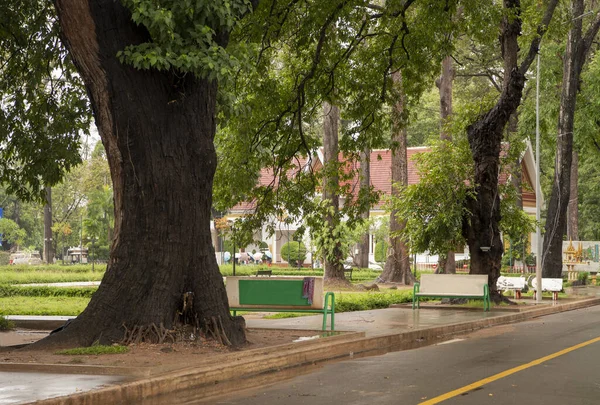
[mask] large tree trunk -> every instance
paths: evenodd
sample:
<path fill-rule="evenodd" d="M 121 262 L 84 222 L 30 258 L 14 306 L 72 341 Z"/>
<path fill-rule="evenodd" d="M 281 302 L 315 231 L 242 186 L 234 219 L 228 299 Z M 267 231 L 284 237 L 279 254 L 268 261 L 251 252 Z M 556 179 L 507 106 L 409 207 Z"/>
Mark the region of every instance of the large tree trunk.
<path fill-rule="evenodd" d="M 216 166 L 214 143 L 217 82 L 173 72 L 141 71 L 118 61 L 116 54 L 128 44 L 137 44 L 149 39 L 147 31 L 132 23 L 130 12 L 118 2 L 107 0 L 90 1 L 56 0 L 56 6 L 65 42 L 87 86 L 99 131 L 107 153 L 114 190 L 115 214 L 115 233 L 107 270 L 99 288 L 82 314 L 62 331 L 51 335 L 39 344 L 60 346 L 89 345 L 94 342 L 107 343 L 122 340 L 126 328 L 158 326 L 173 327 L 179 323 L 178 311 L 182 310 L 185 295 L 189 306 L 184 315 L 190 323 L 198 323 L 201 329 L 214 332 L 234 345 L 245 343 L 244 318 L 230 316 L 223 280 L 217 265 L 209 228 L 213 177 Z"/>
<path fill-rule="evenodd" d="M 463 233 L 469 246 L 471 261 L 470 274 L 489 274 L 488 283 L 493 300 L 498 301 L 502 298 L 497 289 L 496 282 L 500 274 L 503 247 L 499 229 L 500 213 L 500 197 L 498 191 L 499 159 L 502 139 L 505 127 L 510 117 L 516 110 L 520 102 L 525 81 L 524 75 L 517 67 L 518 44 L 517 39 L 521 29 L 521 22 L 518 14 L 513 18 L 505 17 L 502 24 L 501 44 L 505 67 L 503 89 L 497 104 L 477 121 L 467 128 L 467 134 L 475 166 L 475 197 L 467 199 L 467 207 L 471 215 L 464 220 Z M 505 9 L 519 11 L 519 1 L 504 0 Z"/>
<path fill-rule="evenodd" d="M 504 129 L 510 117 L 516 110 L 520 102 L 525 81 L 525 74 L 534 59 L 542 37 L 551 20 L 558 1 L 551 0 L 548 4 L 541 22 L 538 26 L 538 36 L 533 39 L 528 52 L 520 66 L 504 73 L 503 89 L 497 102 L 490 110 L 467 128 L 467 135 L 474 161 L 475 171 L 474 176 L 475 196 L 466 202 L 467 208 L 470 215 L 463 220 L 463 234 L 469 246 L 471 257 L 471 274 L 485 274 L 489 276 L 488 283 L 493 300 L 498 301 L 503 299 L 497 290 L 496 282 L 500 274 L 501 260 L 503 249 L 498 223 L 500 219 L 500 200 L 498 192 L 499 158 L 501 142 Z M 517 40 L 521 31 L 520 4 L 519 0 L 504 0 L 504 6 L 511 18 L 505 17 L 502 25 L 501 42 L 505 65 L 514 64 L 505 54 L 517 55 L 519 49 Z"/>
<path fill-rule="evenodd" d="M 437 83 L 440 95 L 440 140 L 452 141 L 452 135 L 448 127 L 453 111 L 453 83 L 455 72 L 453 65 L 453 61 L 451 56 L 446 56 L 442 62 L 442 70 L 441 75 Z M 438 267 L 435 273 L 441 273 L 452 274 L 456 273 L 455 251 L 449 251 L 444 255 L 439 255 Z"/>
<path fill-rule="evenodd" d="M 568 208 L 567 235 L 570 240 L 579 240 L 578 231 L 578 154 L 576 150 L 573 150 L 570 181 L 570 196 Z"/>
<path fill-rule="evenodd" d="M 43 259 L 45 263 L 49 264 L 53 263 L 54 253 L 53 234 L 52 229 L 52 191 L 51 187 L 46 187 L 46 203 L 44 207 L 44 246 Z"/>
<path fill-rule="evenodd" d="M 324 154 L 323 199 L 329 201 L 331 211 L 326 214 L 325 219 L 329 231 L 333 233 L 334 229 L 339 225 L 340 218 L 339 211 L 339 201 L 338 144 L 338 130 L 340 117 L 339 108 L 326 102 L 324 104 L 324 129 L 323 144 Z M 330 281 L 344 281 L 345 279 L 343 268 L 343 256 L 341 248 L 341 243 L 337 242 L 330 252 L 326 252 L 324 259 L 324 279 Z"/>
<path fill-rule="evenodd" d="M 551 196 L 548 205 L 547 218 L 543 243 L 542 268 L 543 277 L 557 278 L 561 276 L 562 270 L 562 242 L 566 229 L 567 208 L 569 204 L 571 181 L 571 168 L 573 153 L 573 140 L 574 118 L 576 106 L 576 98 L 579 87 L 580 76 L 587 54 L 600 26 L 600 13 L 596 13 L 596 18 L 584 37 L 582 37 L 582 18 L 573 19 L 569 33 L 563 65 L 563 77 L 559 113 L 555 170 Z M 572 5 L 572 16 L 581 16 L 585 10 L 583 0 L 573 0 Z"/>
<path fill-rule="evenodd" d="M 408 180 L 407 133 L 403 118 L 405 106 L 402 87 L 402 77 L 400 72 L 392 74 L 393 83 L 399 94 L 398 98 L 394 105 L 394 109 L 392 113 L 392 144 L 394 144 L 392 151 L 391 173 L 392 181 L 392 196 L 398 195 L 399 191 L 394 185 L 399 185 L 404 186 L 408 185 Z M 399 237 L 390 236 L 389 249 L 390 253 L 387 258 L 382 274 L 379 278 L 384 282 L 395 282 L 409 285 L 414 282 L 414 277 L 410 270 L 409 249 L 405 242 Z M 405 226 L 405 221 L 399 222 L 396 217 L 396 212 L 394 209 L 390 215 L 390 235 L 402 231 Z"/>
<path fill-rule="evenodd" d="M 370 150 L 367 146 L 364 151 L 360 155 L 360 193 L 366 195 L 369 193 L 370 183 Z M 358 254 L 355 261 L 358 267 L 363 268 L 368 268 L 369 260 L 369 232 L 367 231 L 362 237 L 358 245 Z M 369 219 L 370 207 L 366 206 L 361 213 L 361 217 L 366 221 Z"/>

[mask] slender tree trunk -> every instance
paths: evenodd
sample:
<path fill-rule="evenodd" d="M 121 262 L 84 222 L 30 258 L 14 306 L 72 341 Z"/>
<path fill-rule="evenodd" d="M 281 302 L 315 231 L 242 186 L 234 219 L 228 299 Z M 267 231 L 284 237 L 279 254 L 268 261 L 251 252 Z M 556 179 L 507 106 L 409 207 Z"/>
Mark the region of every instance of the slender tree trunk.
<path fill-rule="evenodd" d="M 338 130 L 340 117 L 339 108 L 326 102 L 324 104 L 324 136 L 323 140 L 324 158 L 323 193 L 323 199 L 329 201 L 332 212 L 326 214 L 325 221 L 330 232 L 332 232 L 339 224 L 340 219 L 339 208 L 339 170 L 338 157 L 339 152 L 338 145 Z M 324 276 L 325 280 L 345 280 L 343 268 L 343 256 L 341 248 L 341 243 L 337 242 L 331 252 L 327 252 L 324 259 Z"/>
<path fill-rule="evenodd" d="M 399 191 L 394 185 L 406 186 L 408 182 L 407 136 L 406 127 L 404 123 L 405 107 L 405 100 L 403 96 L 402 81 L 402 77 L 400 72 L 395 72 L 392 76 L 395 88 L 398 92 L 398 98 L 395 103 L 392 115 L 392 153 L 391 173 L 392 177 L 392 195 L 398 195 Z M 409 249 L 406 243 L 399 237 L 390 236 L 390 254 L 388 256 L 380 279 L 384 282 L 396 282 L 411 285 L 414 281 L 414 277 L 410 270 Z M 397 232 L 401 232 L 405 226 L 405 222 L 399 222 L 396 217 L 396 211 L 393 210 L 390 215 L 390 235 Z"/>
<path fill-rule="evenodd" d="M 366 147 L 360 156 L 360 195 L 366 195 L 369 193 L 370 183 L 370 148 Z M 362 237 L 358 245 L 358 255 L 356 259 L 356 264 L 361 268 L 368 268 L 369 262 L 369 232 L 367 231 Z M 361 218 L 368 222 L 369 217 L 370 207 L 367 205 L 361 213 Z"/>
<path fill-rule="evenodd" d="M 50 264 L 53 262 L 54 252 L 53 238 L 52 225 L 52 191 L 51 187 L 46 187 L 46 203 L 44 207 L 44 246 L 43 259 L 45 263 Z"/>
<path fill-rule="evenodd" d="M 440 140 L 452 141 L 452 135 L 448 127 L 453 111 L 453 83 L 455 72 L 453 65 L 453 61 L 451 57 L 447 55 L 442 62 L 442 70 L 441 75 L 437 83 L 440 95 Z M 441 273 L 452 274 L 456 273 L 455 251 L 450 250 L 444 255 L 440 255 L 437 268 L 435 273 Z"/>
<path fill-rule="evenodd" d="M 107 153 L 114 190 L 115 214 L 115 234 L 107 270 L 99 288 L 82 314 L 63 330 L 39 342 L 41 346 L 89 345 L 94 342 L 109 343 L 121 340 L 126 329 L 164 325 L 168 329 L 184 321 L 178 317 L 186 298 L 188 321 L 234 345 L 245 343 L 244 318 L 230 316 L 222 275 L 219 271 L 211 242 L 210 221 L 213 176 L 216 166 L 216 155 L 214 145 L 217 82 L 173 72 L 141 71 L 120 62 L 115 55 L 127 45 L 140 43 L 149 39 L 147 31 L 132 22 L 130 12 L 118 2 L 107 0 L 90 1 L 57 0 L 56 5 L 64 40 L 88 89 L 98 129 Z"/>
<path fill-rule="evenodd" d="M 572 26 L 569 32 L 563 66 L 563 78 L 559 112 L 556 157 L 555 158 L 555 171 L 551 195 L 548 205 L 542 254 L 542 271 L 543 277 L 560 278 L 562 271 L 562 242 L 566 229 L 567 210 L 570 199 L 571 177 L 573 150 L 573 135 L 576 98 L 580 82 L 580 76 L 588 52 L 600 26 L 600 13 L 597 13 L 594 21 L 583 38 L 582 33 L 582 18 L 576 18 L 571 22 Z M 585 10 L 583 0 L 572 0 L 572 16 L 581 16 Z"/>
<path fill-rule="evenodd" d="M 516 195 L 515 205 L 521 210 L 523 209 L 522 189 L 522 159 L 519 157 L 509 164 L 510 166 L 510 179 L 512 187 L 514 187 Z M 518 126 L 518 112 L 514 112 L 511 116 L 508 123 L 506 137 L 508 143 L 512 142 L 513 136 L 517 136 Z M 527 271 L 525 261 L 526 257 L 527 243 L 528 240 L 527 235 L 519 235 L 516 240 L 508 239 L 511 245 L 516 242 L 523 246 L 523 251 L 521 252 L 523 271 Z M 511 266 L 514 266 L 514 259 L 511 257 Z M 514 251 L 511 246 L 511 256 Z"/>
<path fill-rule="evenodd" d="M 567 235 L 570 240 L 579 240 L 578 231 L 578 152 L 574 149 L 571 166 L 570 187 L 570 196 L 568 209 Z"/>

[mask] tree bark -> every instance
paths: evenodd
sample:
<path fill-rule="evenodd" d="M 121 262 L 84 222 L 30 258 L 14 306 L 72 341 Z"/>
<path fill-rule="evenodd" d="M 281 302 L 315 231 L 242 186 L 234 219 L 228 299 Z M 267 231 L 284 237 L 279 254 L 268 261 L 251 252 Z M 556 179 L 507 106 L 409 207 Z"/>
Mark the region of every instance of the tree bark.
<path fill-rule="evenodd" d="M 503 249 L 499 226 L 500 217 L 500 197 L 498 191 L 499 157 L 504 129 L 510 117 L 516 110 L 520 102 L 525 81 L 524 73 L 516 68 L 516 59 L 519 49 L 517 40 L 521 30 L 521 21 L 519 15 L 520 4 L 518 0 L 504 0 L 505 9 L 514 11 L 516 15 L 510 19 L 503 17 L 502 32 L 500 37 L 505 68 L 503 86 L 501 95 L 496 105 L 478 120 L 467 128 L 467 135 L 475 166 L 474 184 L 475 197 L 468 199 L 466 203 L 470 214 L 463 223 L 463 233 L 468 244 L 471 257 L 471 274 L 487 274 L 489 278 L 488 283 L 493 301 L 499 301 L 502 297 L 497 290 L 496 281 L 500 275 L 501 261 Z"/>
<path fill-rule="evenodd" d="M 582 36 L 582 18 L 576 18 L 571 22 L 572 26 L 569 32 L 563 65 L 563 75 L 558 124 L 557 145 L 555 161 L 555 171 L 551 195 L 548 206 L 542 254 L 542 277 L 558 278 L 562 275 L 562 242 L 566 229 L 567 210 L 570 198 L 571 176 L 571 169 L 573 153 L 573 135 L 576 98 L 580 83 L 580 76 L 588 52 L 600 26 L 600 13 L 597 13 L 594 21 L 584 36 Z M 584 11 L 584 0 L 572 0 L 572 16 L 581 16 Z"/>
<path fill-rule="evenodd" d="M 568 208 L 567 236 L 571 240 L 579 240 L 578 231 L 578 151 L 573 150 L 570 181 L 570 196 Z"/>
<path fill-rule="evenodd" d="M 448 56 L 443 59 L 441 76 L 437 82 L 440 95 L 440 139 L 452 142 L 452 135 L 448 127 L 453 111 L 453 83 L 455 72 L 453 65 L 452 56 Z M 444 255 L 439 255 L 438 266 L 436 273 L 454 274 L 456 271 L 455 252 L 451 250 Z"/>
<path fill-rule="evenodd" d="M 46 203 L 44 207 L 44 248 L 43 259 L 45 263 L 50 264 L 53 262 L 54 254 L 53 236 L 52 227 L 52 191 L 51 187 L 46 187 Z"/>
<path fill-rule="evenodd" d="M 537 30 L 538 35 L 532 40 L 527 54 L 519 67 L 504 73 L 503 88 L 497 103 L 486 113 L 467 128 L 467 135 L 474 161 L 474 188 L 475 196 L 466 202 L 467 209 L 470 214 L 463 220 L 463 234 L 469 246 L 471 257 L 471 274 L 487 274 L 491 296 L 494 301 L 500 301 L 502 297 L 497 290 L 496 282 L 500 274 L 501 260 L 503 249 L 499 228 L 500 213 L 498 189 L 499 159 L 501 142 L 504 129 L 510 117 L 516 110 L 520 102 L 525 81 L 525 75 L 535 57 L 542 37 L 551 20 L 558 1 L 551 0 L 548 4 Z M 521 31 L 520 4 L 519 0 L 504 0 L 504 7 L 510 14 L 510 19 L 505 17 L 502 26 L 501 38 L 503 57 L 505 52 L 518 52 L 518 37 Z"/>
<path fill-rule="evenodd" d="M 360 156 L 360 193 L 366 195 L 369 193 L 370 181 L 370 148 L 366 147 Z M 359 268 L 368 268 L 369 262 L 369 232 L 367 231 L 362 237 L 358 245 L 358 254 L 356 259 L 356 263 Z M 366 222 L 369 219 L 370 207 L 366 206 L 364 210 L 361 212 L 361 216 Z"/>
<path fill-rule="evenodd" d="M 331 211 L 326 214 L 325 219 L 328 229 L 331 233 L 339 224 L 340 219 L 339 208 L 339 189 L 338 156 L 339 152 L 338 145 L 338 130 L 340 118 L 339 107 L 324 102 L 324 133 L 323 144 L 324 156 L 323 195 L 323 199 L 329 201 Z M 330 281 L 344 281 L 345 277 L 343 269 L 343 254 L 341 248 L 341 243 L 337 242 L 333 248 L 333 251 L 326 254 L 324 260 L 324 279 Z"/>
<path fill-rule="evenodd" d="M 170 329 L 183 321 L 177 316 L 187 298 L 189 307 L 187 323 L 193 323 L 222 340 L 237 346 L 245 342 L 244 318 L 230 316 L 223 279 L 219 271 L 211 242 L 210 221 L 213 176 L 217 164 L 214 144 L 217 83 L 188 74 L 179 76 L 175 71 L 137 70 L 119 61 L 115 55 L 127 45 L 140 43 L 149 40 L 147 31 L 132 22 L 130 12 L 118 2 L 107 0 L 92 1 L 56 0 L 56 6 L 64 40 L 87 87 L 99 132 L 107 153 L 114 190 L 115 215 L 114 236 L 107 270 L 99 288 L 82 314 L 61 331 L 39 342 L 40 346 L 85 346 L 95 342 L 110 343 L 122 340 L 126 328 L 160 326 Z"/>
<path fill-rule="evenodd" d="M 393 185 L 407 186 L 408 182 L 407 133 L 403 118 L 405 112 L 405 101 L 402 88 L 402 77 L 401 72 L 392 73 L 392 78 L 395 88 L 398 93 L 392 114 L 392 159 L 391 166 L 392 188 L 392 196 L 397 196 L 400 191 Z M 392 210 L 390 217 L 390 253 L 387 258 L 384 268 L 380 278 L 384 282 L 395 282 L 409 285 L 414 282 L 414 277 L 410 270 L 409 249 L 407 245 L 400 237 L 391 235 L 402 231 L 406 225 L 404 221 L 399 222 L 396 217 L 396 211 Z"/>

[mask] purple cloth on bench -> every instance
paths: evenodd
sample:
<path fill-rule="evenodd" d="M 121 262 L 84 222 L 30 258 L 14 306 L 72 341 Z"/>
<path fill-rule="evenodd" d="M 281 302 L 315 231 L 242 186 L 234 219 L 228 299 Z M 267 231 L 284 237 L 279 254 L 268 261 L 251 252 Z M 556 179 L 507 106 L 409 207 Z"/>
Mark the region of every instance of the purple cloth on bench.
<path fill-rule="evenodd" d="M 313 277 L 304 277 L 303 282 L 303 289 L 302 298 L 307 298 L 308 304 L 312 306 L 314 291 L 315 278 Z"/>

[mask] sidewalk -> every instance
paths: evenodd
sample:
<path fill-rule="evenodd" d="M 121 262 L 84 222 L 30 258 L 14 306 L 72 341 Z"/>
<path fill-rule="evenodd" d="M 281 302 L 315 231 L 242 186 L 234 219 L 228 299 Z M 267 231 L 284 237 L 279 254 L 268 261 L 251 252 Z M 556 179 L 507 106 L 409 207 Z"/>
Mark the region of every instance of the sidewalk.
<path fill-rule="evenodd" d="M 39 404 L 133 404 L 137 403 L 164 404 L 188 403 L 238 390 L 286 379 L 307 371 L 316 364 L 401 350 L 416 348 L 441 342 L 454 336 L 487 327 L 522 321 L 554 313 L 583 308 L 600 304 L 596 289 L 585 292 L 593 296 L 580 299 L 567 299 L 553 303 L 548 300 L 537 306 L 531 301 L 517 312 L 512 308 L 500 309 L 484 312 L 481 308 L 467 309 L 448 308 L 440 305 L 422 307 L 415 311 L 406 306 L 377 310 L 341 313 L 335 316 L 336 330 L 360 332 L 273 347 L 226 354 L 216 362 L 157 376 L 128 381 L 117 378 L 109 381 L 98 379 L 99 384 L 83 387 L 78 382 L 79 375 L 55 375 L 62 383 L 63 391 L 51 394 L 71 396 L 43 400 Z M 246 324 L 250 328 L 297 329 L 312 329 L 320 331 L 322 317 L 317 315 L 282 319 L 257 319 L 249 317 Z M 6 387 L 4 377 L 0 372 L 0 386 Z M 35 401 L 43 398 L 32 396 L 25 400 Z M 33 378 L 30 388 L 38 385 Z M 34 388 L 21 391 L 35 393 Z M 18 317 L 10 317 L 19 325 Z M 46 378 L 48 374 L 37 375 Z M 102 387 L 102 383 L 111 385 Z M 0 404 L 4 403 L 0 395 Z"/>

